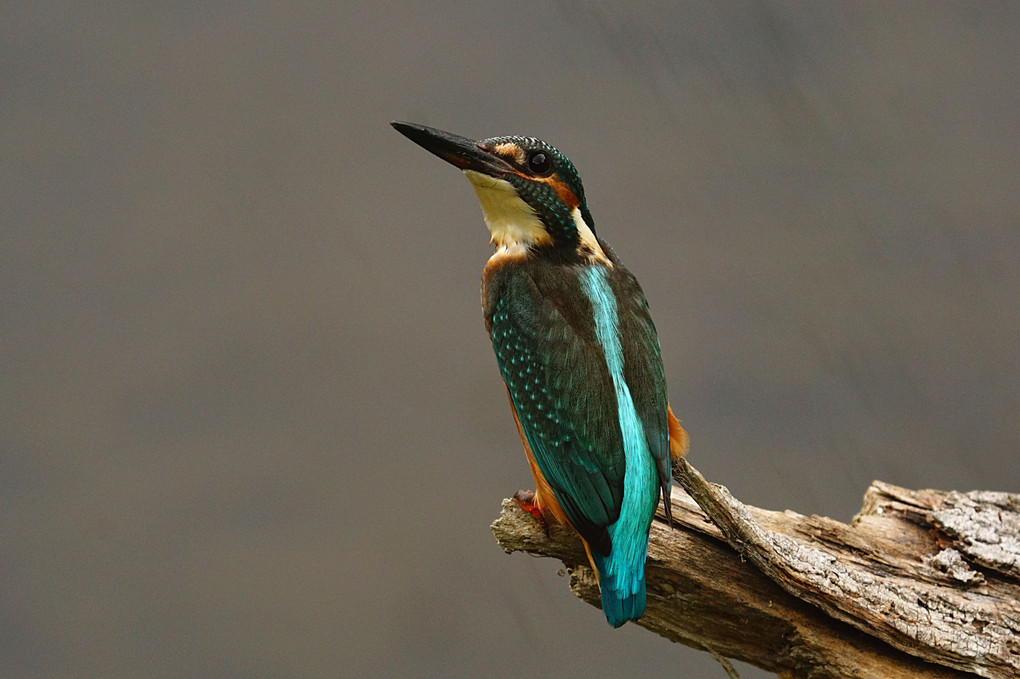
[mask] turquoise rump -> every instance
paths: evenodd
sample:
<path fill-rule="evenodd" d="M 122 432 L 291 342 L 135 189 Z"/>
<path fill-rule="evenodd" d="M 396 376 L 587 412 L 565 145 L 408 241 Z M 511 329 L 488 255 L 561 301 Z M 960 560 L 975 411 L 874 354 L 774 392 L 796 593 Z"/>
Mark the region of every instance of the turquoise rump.
<path fill-rule="evenodd" d="M 660 496 L 669 520 L 670 458 L 684 454 L 688 438 L 670 410 L 658 339 L 643 291 L 609 245 L 597 237 L 579 177 L 571 162 L 553 146 L 532 137 L 497 137 L 477 142 L 431 128 L 407 123 L 392 123 L 402 134 L 464 171 L 477 193 L 495 250 L 483 271 L 482 298 L 484 317 L 536 485 L 533 500 L 518 497 L 519 503 L 540 518 L 570 524 L 580 535 L 599 581 L 603 611 L 614 628 L 644 615 L 646 601 L 645 566 L 650 528 Z"/>

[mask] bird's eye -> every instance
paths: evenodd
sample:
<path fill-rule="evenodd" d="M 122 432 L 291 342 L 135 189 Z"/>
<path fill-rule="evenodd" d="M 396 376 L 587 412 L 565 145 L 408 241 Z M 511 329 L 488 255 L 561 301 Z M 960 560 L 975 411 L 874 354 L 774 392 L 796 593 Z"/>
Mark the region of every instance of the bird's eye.
<path fill-rule="evenodd" d="M 549 155 L 542 151 L 534 151 L 527 158 L 527 166 L 530 171 L 537 175 L 543 175 L 548 173 L 552 168 L 552 161 Z"/>

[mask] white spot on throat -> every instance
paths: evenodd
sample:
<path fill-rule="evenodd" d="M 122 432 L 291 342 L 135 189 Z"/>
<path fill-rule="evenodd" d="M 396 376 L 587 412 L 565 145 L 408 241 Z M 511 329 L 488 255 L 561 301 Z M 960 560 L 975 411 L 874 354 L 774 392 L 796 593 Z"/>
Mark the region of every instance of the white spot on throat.
<path fill-rule="evenodd" d="M 491 234 L 491 242 L 497 247 L 497 254 L 524 254 L 531 245 L 552 243 L 551 237 L 532 208 L 520 198 L 515 189 L 509 182 L 470 170 L 463 170 L 475 191 L 481 205 L 485 222 Z"/>
<path fill-rule="evenodd" d="M 524 256 L 531 246 L 552 244 L 552 238 L 533 209 L 518 195 L 516 189 L 509 182 L 470 170 L 463 170 L 475 190 L 481 206 L 485 223 L 491 234 L 490 241 L 496 248 L 493 258 L 505 256 Z M 593 232 L 584 221 L 579 209 L 575 208 L 572 214 L 583 249 L 590 251 L 591 257 L 611 267 L 612 265 L 599 245 Z"/>
<path fill-rule="evenodd" d="M 600 246 L 594 233 L 584 220 L 578 207 L 573 210 L 572 216 L 579 234 L 580 241 L 583 249 L 586 246 L 590 253 L 591 258 L 612 269 L 613 265 Z"/>

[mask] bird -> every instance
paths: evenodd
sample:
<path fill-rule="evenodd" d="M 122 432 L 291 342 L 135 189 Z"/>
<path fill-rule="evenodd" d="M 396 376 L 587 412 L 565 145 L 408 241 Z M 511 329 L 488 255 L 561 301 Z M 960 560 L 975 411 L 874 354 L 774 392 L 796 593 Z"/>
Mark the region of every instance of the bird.
<path fill-rule="evenodd" d="M 689 438 L 670 408 L 658 337 L 643 290 L 607 242 L 598 237 L 577 170 L 563 153 L 537 137 L 499 136 L 478 141 L 418 124 L 394 121 L 391 126 L 410 140 L 463 171 L 477 195 L 494 250 L 483 269 L 481 293 L 484 321 L 535 483 L 535 493 L 517 493 L 516 500 L 546 526 L 549 519 L 575 528 L 599 583 L 603 613 L 613 628 L 642 617 L 646 607 L 645 567 L 650 528 L 661 495 L 667 521 L 672 524 L 670 507 L 671 461 L 686 453 Z"/>

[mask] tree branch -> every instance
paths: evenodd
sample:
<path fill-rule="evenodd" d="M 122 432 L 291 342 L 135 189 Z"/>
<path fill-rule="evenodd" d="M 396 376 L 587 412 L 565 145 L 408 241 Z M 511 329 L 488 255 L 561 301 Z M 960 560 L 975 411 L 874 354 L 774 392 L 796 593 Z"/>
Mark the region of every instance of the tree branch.
<path fill-rule="evenodd" d="M 849 526 L 828 518 L 762 510 L 738 503 L 725 488 L 708 483 L 682 459 L 673 472 L 687 493 L 675 488 L 671 499 L 674 525 L 670 530 L 660 512 L 652 526 L 647 565 L 648 609 L 638 624 L 672 640 L 751 663 L 786 677 L 870 677 L 885 679 L 964 676 L 1017 677 L 1020 670 L 1020 496 L 1003 493 L 912 491 L 876 481 L 867 491 L 862 511 Z M 500 518 L 491 526 L 502 549 L 559 558 L 569 569 L 573 593 L 598 606 L 600 593 L 577 536 L 571 529 L 551 524 L 549 534 L 513 500 L 504 500 Z"/>

